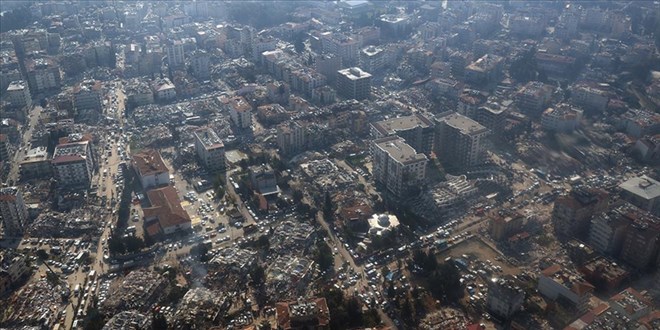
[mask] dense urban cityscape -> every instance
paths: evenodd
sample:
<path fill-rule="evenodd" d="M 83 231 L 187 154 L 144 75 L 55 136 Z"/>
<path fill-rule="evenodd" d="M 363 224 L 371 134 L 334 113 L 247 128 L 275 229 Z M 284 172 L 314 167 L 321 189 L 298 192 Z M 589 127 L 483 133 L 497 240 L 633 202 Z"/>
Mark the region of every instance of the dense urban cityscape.
<path fill-rule="evenodd" d="M 613 329 L 660 330 L 660 20 L 660 1 L 405 1 L 349 0 L 327 1 L 1 1 L 0 10 L 0 329 L 371 329 L 555 329 L 578 330 Z"/>

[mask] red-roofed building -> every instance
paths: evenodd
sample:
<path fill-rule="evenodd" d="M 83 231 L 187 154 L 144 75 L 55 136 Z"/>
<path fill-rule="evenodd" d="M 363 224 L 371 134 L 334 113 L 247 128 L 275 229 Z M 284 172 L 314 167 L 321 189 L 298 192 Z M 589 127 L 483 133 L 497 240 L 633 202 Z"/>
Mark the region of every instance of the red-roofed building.
<path fill-rule="evenodd" d="M 161 188 L 153 189 L 147 192 L 147 195 L 151 206 L 143 209 L 145 222 L 144 220 L 145 232 L 152 237 L 157 237 L 163 235 L 168 235 L 180 231 L 191 229 L 191 219 L 181 204 L 180 200 L 176 191 L 173 186 L 167 186 Z"/>
<path fill-rule="evenodd" d="M 169 171 L 158 151 L 152 149 L 148 149 L 134 155 L 133 156 L 133 166 L 140 179 L 141 184 L 144 190 L 162 185 L 169 184 Z"/>

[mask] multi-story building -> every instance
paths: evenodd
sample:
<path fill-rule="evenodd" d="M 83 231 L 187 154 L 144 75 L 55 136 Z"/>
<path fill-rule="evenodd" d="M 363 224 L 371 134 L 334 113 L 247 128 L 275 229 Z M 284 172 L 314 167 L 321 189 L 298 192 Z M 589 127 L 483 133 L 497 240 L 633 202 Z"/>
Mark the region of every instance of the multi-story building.
<path fill-rule="evenodd" d="M 574 237 L 580 238 L 586 236 L 589 226 L 591 217 L 599 214 L 605 211 L 608 205 L 608 195 L 605 191 L 598 189 L 590 189 L 582 188 L 573 190 L 570 195 L 560 196 L 555 202 L 552 214 L 552 221 L 554 225 L 555 232 L 560 240 L 565 240 Z"/>
<path fill-rule="evenodd" d="M 387 191 L 393 195 L 399 197 L 404 196 L 409 191 L 412 186 L 419 185 L 425 179 L 427 158 L 424 154 L 418 152 L 405 142 L 403 138 L 396 136 L 389 136 L 372 141 L 371 152 L 373 160 L 373 176 L 375 181 L 384 186 Z"/>
<path fill-rule="evenodd" d="M 48 156 L 47 148 L 42 146 L 30 149 L 19 164 L 19 172 L 22 180 L 27 180 L 37 178 L 44 178 L 52 176 L 52 168 L 51 161 Z"/>
<path fill-rule="evenodd" d="M 97 121 L 102 114 L 102 87 L 100 81 L 90 80 L 85 80 L 75 87 L 73 91 L 74 101 L 74 105 L 76 112 L 76 117 L 82 120 L 91 121 Z"/>
<path fill-rule="evenodd" d="M 622 198 L 643 209 L 655 214 L 660 214 L 660 182 L 657 181 L 645 175 L 634 177 L 620 184 L 619 188 L 623 189 L 621 193 Z"/>
<path fill-rule="evenodd" d="M 30 266 L 29 261 L 27 256 L 10 249 L 0 251 L 0 295 L 3 295 L 13 288 L 17 288 L 21 281 L 23 279 L 31 273 L 32 269 Z"/>
<path fill-rule="evenodd" d="M 575 305 L 579 312 L 585 312 L 589 306 L 589 301 L 592 295 L 594 289 L 593 285 L 586 281 L 577 273 L 566 270 L 562 266 L 555 264 L 543 270 L 539 277 L 537 289 L 540 294 L 552 300 L 557 300 L 559 297 L 565 299 Z"/>
<path fill-rule="evenodd" d="M 608 260 L 603 257 L 598 257 L 588 261 L 588 262 L 579 267 L 579 271 L 584 275 L 586 280 L 595 285 L 599 289 L 608 291 L 617 289 L 628 277 L 631 274 L 616 263 Z"/>
<path fill-rule="evenodd" d="M 428 155 L 433 151 L 433 146 L 435 130 L 434 123 L 422 114 L 417 113 L 413 115 L 389 119 L 377 122 L 371 124 L 371 138 L 376 139 L 389 136 L 396 135 L 404 139 L 408 145 L 412 147 L 417 151 L 422 152 Z"/>
<path fill-rule="evenodd" d="M 148 149 L 133 155 L 133 166 L 140 180 L 142 187 L 144 190 L 166 184 L 169 184 L 169 171 L 158 151 L 153 149 Z"/>
<path fill-rule="evenodd" d="M 568 74 L 573 68 L 575 64 L 576 59 L 573 57 L 554 54 L 543 52 L 536 52 L 535 57 L 539 69 L 545 72 L 549 76 L 562 76 Z"/>
<path fill-rule="evenodd" d="M 631 287 L 630 287 L 609 299 L 610 306 L 612 310 L 619 313 L 629 319 L 635 321 L 649 314 L 653 309 L 652 301 L 641 293 Z"/>
<path fill-rule="evenodd" d="M 633 220 L 626 233 L 623 241 L 620 258 L 627 263 L 641 270 L 645 270 L 654 263 L 657 254 L 660 247 L 660 218 L 652 215 L 644 215 Z"/>
<path fill-rule="evenodd" d="M 134 107 L 155 103 L 154 94 L 150 87 L 148 83 L 143 81 L 137 80 L 126 82 L 125 87 L 126 102 L 127 106 Z"/>
<path fill-rule="evenodd" d="M 229 109 L 230 116 L 233 122 L 237 127 L 242 129 L 246 128 L 250 128 L 252 124 L 252 106 L 241 96 L 234 96 L 228 99 L 227 106 Z"/>
<path fill-rule="evenodd" d="M 547 109 L 541 114 L 541 126 L 547 130 L 557 132 L 571 132 L 578 128 L 583 114 L 583 110 L 566 103 L 561 103 Z"/>
<path fill-rule="evenodd" d="M 31 93 L 41 93 L 41 92 L 53 89 L 59 89 L 61 85 L 61 78 L 60 69 L 56 62 L 49 58 L 40 58 L 36 59 L 27 59 L 25 65 L 27 73 L 28 81 Z"/>
<path fill-rule="evenodd" d="M 507 279 L 502 279 L 492 278 L 488 286 L 489 289 L 486 300 L 486 306 L 489 311 L 499 317 L 504 319 L 508 319 L 521 309 L 525 296 L 525 292 L 511 280 Z"/>
<path fill-rule="evenodd" d="M 285 123 L 284 123 L 277 126 L 277 144 L 282 155 L 291 155 L 303 151 L 307 142 L 305 128 L 295 121 L 290 121 Z"/>
<path fill-rule="evenodd" d="M 593 248 L 598 252 L 610 255 L 618 255 L 620 250 L 626 233 L 632 221 L 631 217 L 635 217 L 640 210 L 630 204 L 626 203 L 608 212 L 597 215 L 592 218 L 589 230 L 589 237 L 588 241 Z"/>
<path fill-rule="evenodd" d="M 211 73 L 210 66 L 210 54 L 204 50 L 195 50 L 190 57 L 190 63 L 192 70 L 193 74 L 197 79 L 202 80 L 209 78 Z"/>
<path fill-rule="evenodd" d="M 477 90 L 471 89 L 463 89 L 458 97 L 457 112 L 462 115 L 468 117 L 472 119 L 476 119 L 478 110 L 481 107 L 486 105 L 487 101 L 487 94 Z"/>
<path fill-rule="evenodd" d="M 276 194 L 280 191 L 277 185 L 275 172 L 270 165 L 266 164 L 251 166 L 249 169 L 251 183 L 253 188 L 261 194 L 265 196 Z"/>
<path fill-rule="evenodd" d="M 355 64 L 358 59 L 359 50 L 361 46 L 360 39 L 338 33 L 326 32 L 321 35 L 322 48 L 324 52 L 334 54 L 342 58 L 342 62 L 347 65 Z"/>
<path fill-rule="evenodd" d="M 473 120 L 457 113 L 450 113 L 435 118 L 436 122 L 436 130 L 434 146 L 435 152 L 438 157 L 447 164 L 464 169 L 479 165 L 483 162 L 486 142 L 486 140 L 490 133 L 484 126 Z"/>
<path fill-rule="evenodd" d="M 370 46 L 365 48 L 360 51 L 359 60 L 359 66 L 368 72 L 376 72 L 382 69 L 389 64 L 389 57 L 387 52 L 383 48 L 374 46 Z"/>
<path fill-rule="evenodd" d="M 168 61 L 168 65 L 172 68 L 182 67 L 185 63 L 184 58 L 184 45 L 183 41 L 179 40 L 174 40 L 167 43 L 166 48 L 166 53 Z"/>
<path fill-rule="evenodd" d="M 157 101 L 161 102 L 165 102 L 170 101 L 175 99 L 177 95 L 176 86 L 171 82 L 169 78 L 162 78 L 164 79 L 159 79 L 153 82 L 152 87 L 153 92 L 155 97 Z"/>
<path fill-rule="evenodd" d="M 16 81 L 12 81 L 7 88 L 7 94 L 9 102 L 11 107 L 17 108 L 30 107 L 32 104 L 32 100 L 29 88 L 27 84 L 21 80 Z"/>
<path fill-rule="evenodd" d="M 218 136 L 212 128 L 202 128 L 194 131 L 195 139 L 195 146 L 197 155 L 202 165 L 207 169 L 213 172 L 224 172 L 226 168 L 225 149 L 223 141 Z"/>
<path fill-rule="evenodd" d="M 10 236 L 21 236 L 27 223 L 28 217 L 28 212 L 25 204 L 23 200 L 22 192 L 16 187 L 7 187 L 3 188 L 0 188 L 0 215 L 2 218 L 2 222 L 4 227 L 5 235 Z"/>
<path fill-rule="evenodd" d="M 372 75 L 357 67 L 353 67 L 337 71 L 336 90 L 343 97 L 349 99 L 363 100 L 369 98 L 370 94 Z"/>
<path fill-rule="evenodd" d="M 328 82 L 335 83 L 338 71 L 342 68 L 342 57 L 332 54 L 323 54 L 315 58 L 315 67 L 316 71 L 326 76 Z"/>
<path fill-rule="evenodd" d="M 51 164 L 52 162 L 55 177 L 60 187 L 88 187 L 91 181 L 93 170 L 93 163 L 90 141 L 83 141 L 56 145 Z"/>
<path fill-rule="evenodd" d="M 587 109 L 592 109 L 600 112 L 604 111 L 607 107 L 609 100 L 609 96 L 607 92 L 589 84 L 585 83 L 581 83 L 576 85 L 571 88 L 571 101 L 577 105 L 585 107 Z"/>
<path fill-rule="evenodd" d="M 546 107 L 554 92 L 554 87 L 537 81 L 530 81 L 516 93 L 515 98 L 516 105 L 520 111 L 526 114 L 538 116 Z"/>
<path fill-rule="evenodd" d="M 0 134 L 0 159 L 3 161 L 0 161 L 0 166 L 2 166 L 2 163 L 9 160 L 10 159 L 9 146 L 9 140 L 7 135 L 5 134 Z"/>
<path fill-rule="evenodd" d="M 488 53 L 465 67 L 464 74 L 465 82 L 476 85 L 489 85 L 496 84 L 501 78 L 504 59 L 499 56 Z"/>
<path fill-rule="evenodd" d="M 523 225 L 524 218 L 521 214 L 516 212 L 499 214 L 498 214 L 490 219 L 489 226 L 489 231 L 492 238 L 497 241 L 505 239 L 516 232 L 520 231 Z"/>
<path fill-rule="evenodd" d="M 260 35 L 251 40 L 252 56 L 253 61 L 257 62 L 261 58 L 261 54 L 266 51 L 271 51 L 276 49 L 278 40 L 272 36 Z"/>

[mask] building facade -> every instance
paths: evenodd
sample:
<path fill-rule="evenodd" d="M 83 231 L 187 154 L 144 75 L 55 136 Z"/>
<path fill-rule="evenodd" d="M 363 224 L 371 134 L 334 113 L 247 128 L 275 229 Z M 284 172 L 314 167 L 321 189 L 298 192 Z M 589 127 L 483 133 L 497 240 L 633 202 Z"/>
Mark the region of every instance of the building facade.
<path fill-rule="evenodd" d="M 345 98 L 350 99 L 362 100 L 370 97 L 370 92 L 372 75 L 365 71 L 357 67 L 353 67 L 337 71 L 336 86 L 338 94 Z"/>
<path fill-rule="evenodd" d="M 197 155 L 202 165 L 207 169 L 213 172 L 224 172 L 226 168 L 225 148 L 224 144 L 212 128 L 203 128 L 194 132 L 195 138 L 195 147 Z"/>
<path fill-rule="evenodd" d="M 6 187 L 0 189 L 0 215 L 2 218 L 2 222 L 4 227 L 5 235 L 10 236 L 21 236 L 28 221 L 28 212 L 25 204 L 23 200 L 22 192 L 16 187 Z"/>
<path fill-rule="evenodd" d="M 57 182 L 60 187 L 88 187 L 91 182 L 93 171 L 93 164 L 90 141 L 84 141 L 78 142 L 62 144 L 56 146 L 52 161 L 53 169 Z"/>
<path fill-rule="evenodd" d="M 418 152 L 405 142 L 403 138 L 396 136 L 391 136 L 383 138 L 377 139 L 372 142 L 371 148 L 371 152 L 373 159 L 373 176 L 375 181 L 384 186 L 387 191 L 396 197 L 400 197 L 410 190 L 410 188 L 423 182 L 426 174 L 426 165 L 428 161 L 427 157 L 423 154 Z"/>
<path fill-rule="evenodd" d="M 440 117 L 436 117 L 436 131 L 434 147 L 437 156 L 446 164 L 464 169 L 479 165 L 483 162 L 487 139 L 490 133 L 486 127 L 471 119 L 457 113 L 451 113 Z"/>

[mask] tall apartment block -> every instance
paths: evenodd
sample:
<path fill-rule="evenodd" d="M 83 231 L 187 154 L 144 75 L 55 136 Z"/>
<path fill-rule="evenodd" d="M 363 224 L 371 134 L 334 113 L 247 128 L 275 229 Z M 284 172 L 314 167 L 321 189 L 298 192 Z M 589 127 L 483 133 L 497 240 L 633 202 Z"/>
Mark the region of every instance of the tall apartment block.
<path fill-rule="evenodd" d="M 83 141 L 73 143 L 59 144 L 55 149 L 51 163 L 52 163 L 55 177 L 60 187 L 87 187 L 91 182 L 93 171 L 93 163 L 90 141 Z"/>
<path fill-rule="evenodd" d="M 369 98 L 371 85 L 372 75 L 365 71 L 357 67 L 353 67 L 337 71 L 336 88 L 339 94 L 343 97 L 349 99 L 363 100 Z"/>
<path fill-rule="evenodd" d="M 487 128 L 475 121 L 465 116 L 455 113 L 450 113 L 436 118 L 436 135 L 434 145 L 435 153 L 443 163 L 463 169 L 469 168 L 481 164 L 484 160 L 486 141 L 490 133 Z"/>
<path fill-rule="evenodd" d="M 277 126 L 277 144 L 280 150 L 280 153 L 284 155 L 291 155 L 296 153 L 302 151 L 305 146 L 307 141 L 305 129 L 298 123 L 294 121 L 290 121 Z"/>
<path fill-rule="evenodd" d="M 435 126 L 432 121 L 422 114 L 417 113 L 409 116 L 394 118 L 376 122 L 371 124 L 371 135 L 373 139 L 377 139 L 395 135 L 404 139 L 408 145 L 412 147 L 417 151 L 422 152 L 428 155 L 433 151 L 433 147 L 435 130 Z"/>
<path fill-rule="evenodd" d="M 16 187 L 6 187 L 0 189 L 0 215 L 4 228 L 6 236 L 18 236 L 22 234 L 28 218 L 28 214 L 27 209 L 22 197 L 22 192 Z"/>
<path fill-rule="evenodd" d="M 202 128 L 194 132 L 195 138 L 195 147 L 197 155 L 202 165 L 208 170 L 212 172 L 224 172 L 226 168 L 225 159 L 225 149 L 224 144 L 212 128 Z"/>
<path fill-rule="evenodd" d="M 377 139 L 372 142 L 371 148 L 371 152 L 373 159 L 373 172 L 374 180 L 385 187 L 388 192 L 397 197 L 403 196 L 412 187 L 424 181 L 426 172 L 427 157 L 423 154 L 418 152 L 405 142 L 403 138 L 396 136 L 390 136 L 383 138 Z"/>

